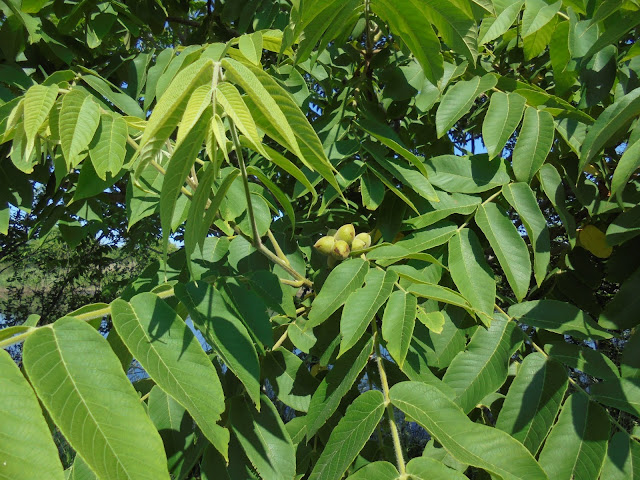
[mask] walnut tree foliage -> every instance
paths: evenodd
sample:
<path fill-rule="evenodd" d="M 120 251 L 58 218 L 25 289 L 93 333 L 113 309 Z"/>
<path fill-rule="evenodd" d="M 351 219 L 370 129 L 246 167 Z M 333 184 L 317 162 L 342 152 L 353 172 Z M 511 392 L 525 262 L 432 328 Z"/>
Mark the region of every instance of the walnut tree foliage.
<path fill-rule="evenodd" d="M 0 479 L 315 479 L 640 479 L 640 332 L 640 175 L 640 3 L 636 0 L 313 0 L 118 1 L 2 0 L 0 4 L 0 231 L 5 242 L 26 211 L 31 221 L 21 227 L 31 239 L 59 231 L 68 243 L 110 235 L 121 244 L 142 236 L 161 237 L 164 252 L 109 303 L 88 304 L 44 326 L 36 316 L 0 331 L 2 348 L 23 343 L 21 369 L 4 350 L 0 355 Z M 55 443 L 62 435 L 76 454 L 71 465 L 63 465 Z M 127 373 L 134 359 L 149 377 L 133 383 Z M 427 445 L 410 441 L 426 430 Z"/>

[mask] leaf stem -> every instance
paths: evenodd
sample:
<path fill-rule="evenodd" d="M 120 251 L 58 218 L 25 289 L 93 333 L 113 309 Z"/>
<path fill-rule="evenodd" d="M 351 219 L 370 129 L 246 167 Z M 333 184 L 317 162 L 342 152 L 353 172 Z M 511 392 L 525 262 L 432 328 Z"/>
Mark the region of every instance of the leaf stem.
<path fill-rule="evenodd" d="M 269 229 L 268 228 L 267 233 L 268 237 L 272 244 L 274 248 L 276 255 L 284 261 L 289 265 L 290 265 L 290 263 L 288 259 L 282 250 L 279 244 L 275 238 L 271 230 Z"/>
<path fill-rule="evenodd" d="M 232 119 L 228 117 L 231 135 L 239 165 L 242 177 L 250 222 L 252 229 L 254 247 L 259 248 L 262 244 L 255 219 L 253 207 L 251 200 L 251 193 L 249 186 L 248 176 L 246 166 L 242 152 L 242 149 L 238 137 L 235 125 Z"/>
<path fill-rule="evenodd" d="M 273 351 L 280 347 L 288 337 L 288 328 L 281 336 L 278 340 L 273 346 L 271 350 Z"/>
<path fill-rule="evenodd" d="M 392 404 L 389 397 L 389 387 L 386 373 L 383 366 L 381 349 L 379 341 L 379 333 L 375 318 L 372 323 L 374 334 L 374 338 L 376 357 L 376 363 L 378 367 L 381 384 L 387 416 L 392 437 L 398 470 L 402 476 L 406 471 L 403 453 Z"/>

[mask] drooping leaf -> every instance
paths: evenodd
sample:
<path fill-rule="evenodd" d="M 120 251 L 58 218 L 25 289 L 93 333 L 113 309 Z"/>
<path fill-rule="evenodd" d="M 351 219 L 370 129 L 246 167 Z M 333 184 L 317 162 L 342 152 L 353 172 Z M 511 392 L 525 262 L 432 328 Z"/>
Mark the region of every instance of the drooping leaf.
<path fill-rule="evenodd" d="M 34 85 L 28 89 L 24 97 L 24 130 L 26 135 L 27 147 L 26 149 L 28 153 L 32 150 L 37 133 L 40 128 L 48 116 L 56 100 L 58 93 L 58 85 L 47 86 L 41 85 Z"/>
<path fill-rule="evenodd" d="M 170 473 L 180 479 L 186 478 L 201 454 L 207 443 L 197 439 L 192 419 L 184 407 L 159 387 L 155 385 L 150 392 L 148 403 L 149 416 L 162 437 L 167 457 L 167 463 Z"/>
<path fill-rule="evenodd" d="M 484 205 L 480 205 L 475 215 L 475 221 L 487 238 L 499 262 L 516 297 L 520 301 L 525 297 L 528 291 L 531 275 L 531 264 L 527 246 L 508 216 L 496 203 L 489 203 Z"/>
<path fill-rule="evenodd" d="M 606 241 L 607 247 L 619 245 L 624 243 L 640 234 L 640 206 L 636 205 L 630 209 L 623 212 L 615 218 L 606 230 Z"/>
<path fill-rule="evenodd" d="M 560 364 L 537 353 L 533 353 L 526 356 L 508 392 L 496 423 L 496 428 L 506 432 L 519 441 L 535 456 L 550 430 L 559 411 L 568 385 L 566 370 Z"/>
<path fill-rule="evenodd" d="M 511 183 L 503 187 L 502 192 L 504 197 L 517 212 L 527 232 L 534 254 L 534 276 L 539 287 L 544 279 L 545 279 L 550 262 L 550 235 L 546 220 L 541 211 L 535 195 L 529 186 L 524 183 Z"/>
<path fill-rule="evenodd" d="M 354 258 L 343 262 L 333 269 L 325 281 L 323 287 L 313 302 L 311 310 L 309 314 L 305 329 L 310 329 L 315 327 L 323 322 L 332 314 L 345 303 L 350 295 L 361 287 L 369 270 L 369 266 L 368 262 L 360 258 Z"/>
<path fill-rule="evenodd" d="M 67 440 L 97 475 L 105 478 L 134 480 L 141 479 L 169 479 L 163 446 L 160 436 L 142 407 L 136 392 L 104 337 L 88 324 L 72 317 L 65 317 L 31 335 L 25 342 L 23 360 L 26 371 L 39 398 Z"/>
<path fill-rule="evenodd" d="M 444 383 L 453 388 L 456 393 L 455 401 L 462 409 L 466 413 L 470 412 L 486 395 L 498 389 L 507 379 L 510 357 L 515 350 L 522 341 L 522 336 L 515 324 L 501 315 L 496 315 L 488 329 L 480 327 L 473 336 L 465 351 L 458 354 L 452 361 L 443 378 Z"/>
<path fill-rule="evenodd" d="M 511 2 L 507 2 L 508 6 L 501 11 L 496 18 L 486 17 L 483 21 L 480 31 L 479 44 L 486 44 L 494 40 L 504 34 L 512 26 L 521 10 L 525 0 L 516 0 Z"/>
<path fill-rule="evenodd" d="M 640 416 L 640 379 L 634 378 L 621 378 L 619 379 L 609 379 L 592 385 L 590 391 L 593 399 L 608 406 L 622 410 L 636 416 Z"/>
<path fill-rule="evenodd" d="M 616 379 L 620 377 L 619 369 L 607 356 L 600 352 L 589 348 L 563 342 L 544 345 L 544 349 L 550 357 L 559 361 L 575 369 L 601 379 Z"/>
<path fill-rule="evenodd" d="M 413 0 L 372 0 L 371 9 L 379 16 L 389 24 L 392 34 L 398 35 L 407 45 L 421 66 L 426 76 L 434 85 L 443 77 L 443 58 L 440 52 L 440 42 L 434 31 L 430 21 L 426 14 L 426 9 Z"/>
<path fill-rule="evenodd" d="M 108 171 L 115 175 L 120 171 L 124 163 L 126 152 L 127 134 L 127 124 L 121 117 L 114 114 L 109 113 L 100 115 L 100 123 L 93 139 L 89 147 L 89 154 L 96 173 L 104 181 Z"/>
<path fill-rule="evenodd" d="M 471 314 L 471 307 L 461 295 L 454 291 L 446 287 L 430 283 L 423 283 L 419 284 L 414 284 L 409 287 L 409 292 L 417 296 L 430 299 L 460 307 L 470 312 Z"/>
<path fill-rule="evenodd" d="M 446 218 L 453 214 L 469 215 L 474 212 L 481 200 L 478 196 L 474 196 L 458 193 L 448 194 L 439 190 L 437 193 L 439 202 L 429 202 L 429 207 L 421 208 L 419 216 L 415 216 L 405 221 L 406 224 L 416 229 L 420 229 L 426 227 Z"/>
<path fill-rule="evenodd" d="M 481 468 L 506 480 L 523 479 L 547 479 L 547 476 L 526 448 L 512 437 L 498 429 L 472 422 L 457 405 L 436 387 L 418 382 L 402 382 L 393 386 L 389 392 L 392 403 L 428 431 L 458 461 Z"/>
<path fill-rule="evenodd" d="M 599 325 L 587 314 L 573 304 L 551 299 L 544 299 L 525 302 L 513 305 L 508 310 L 509 315 L 528 325 L 581 339 L 604 339 L 611 338 L 611 334 Z"/>
<path fill-rule="evenodd" d="M 229 436 L 228 431 L 217 424 L 224 409 L 224 397 L 217 373 L 195 336 L 183 321 L 167 303 L 152 293 L 140 293 L 127 302 L 117 299 L 111 304 L 113 323 L 122 340 L 133 355 L 159 387 L 169 394 L 188 411 L 209 441 L 226 457 Z"/>
<path fill-rule="evenodd" d="M 5 351 L 0 351 L 0 378 L 2 379 L 3 393 L 0 397 L 0 414 L 2 418 L 0 425 L 0 457 L 2 461 L 2 478 L 20 480 L 29 480 L 43 475 L 54 480 L 62 480 L 64 476 L 57 449 L 50 432 L 37 399 L 31 387 L 9 354 Z"/>
<path fill-rule="evenodd" d="M 376 461 L 368 464 L 358 470 L 353 474 L 348 477 L 351 480 L 396 480 L 399 474 L 393 464 L 385 461 Z"/>
<path fill-rule="evenodd" d="M 480 193 L 509 183 L 510 179 L 506 169 L 506 162 L 502 159 L 494 159 L 490 161 L 487 154 L 479 154 L 481 155 L 465 156 L 444 155 L 428 159 L 425 164 L 430 182 L 437 187 L 448 192 L 473 193 Z"/>
<path fill-rule="evenodd" d="M 341 339 L 339 357 L 356 344 L 364 333 L 378 311 L 389 297 L 398 278 L 397 274 L 392 271 L 383 272 L 376 269 L 370 269 L 364 278 L 365 286 L 348 297 L 342 313 L 340 325 Z"/>
<path fill-rule="evenodd" d="M 413 478 L 420 480 L 464 480 L 468 478 L 463 473 L 459 472 L 432 458 L 423 455 L 424 456 L 412 458 L 406 465 L 406 472 Z"/>
<path fill-rule="evenodd" d="M 522 20 L 522 32 L 521 34 L 523 38 L 534 34 L 550 22 L 556 15 L 562 5 L 562 1 L 557 1 L 550 4 L 542 0 L 526 0 L 524 14 Z"/>
<path fill-rule="evenodd" d="M 492 74 L 488 74 L 482 77 L 475 77 L 471 80 L 467 81 L 459 81 L 449 88 L 443 97 L 439 106 L 436 112 L 436 126 L 438 138 L 444 136 L 456 123 L 461 118 L 468 113 L 470 109 L 479 95 L 494 87 L 497 82 L 496 76 Z"/>
<path fill-rule="evenodd" d="M 373 350 L 373 338 L 365 334 L 356 345 L 345 354 L 336 360 L 333 367 L 322 381 L 312 396 L 307 417 L 307 439 L 312 438 L 337 409 L 344 395 L 348 392 L 366 364 Z"/>
<path fill-rule="evenodd" d="M 370 390 L 357 397 L 347 409 L 345 414 L 333 430 L 319 458 L 316 463 L 310 476 L 310 480 L 333 480 L 341 478 L 346 470 L 356 457 L 369 439 L 380 420 L 384 412 L 385 407 L 382 393 L 375 390 Z"/>
<path fill-rule="evenodd" d="M 262 478 L 269 478 L 280 480 L 291 479 L 295 477 L 296 465 L 295 450 L 291 440 L 276 408 L 266 395 L 260 395 L 260 401 L 261 407 L 258 411 L 248 404 L 243 397 L 235 397 L 231 400 L 230 411 L 230 425 L 235 436 L 242 447 L 246 455 Z"/>
<path fill-rule="evenodd" d="M 552 147 L 555 127 L 552 115 L 546 111 L 542 111 L 532 107 L 527 107 L 524 116 L 522 127 L 520 131 L 516 145 L 513 151 L 513 169 L 517 180 L 529 184 L 543 164 Z"/>
<path fill-rule="evenodd" d="M 538 175 L 544 192 L 549 199 L 556 210 L 562 221 L 562 224 L 568 235 L 570 243 L 575 243 L 576 235 L 576 227 L 575 220 L 567 208 L 566 203 L 566 196 L 562 180 L 558 172 L 553 165 L 545 164 L 540 169 Z"/>
<path fill-rule="evenodd" d="M 458 289 L 463 295 L 473 308 L 492 317 L 495 306 L 496 286 L 494 275 L 486 260 L 480 241 L 472 230 L 464 228 L 451 238 L 448 245 L 449 251 L 449 268 L 452 278 Z"/>
<path fill-rule="evenodd" d="M 607 454 L 602 470 L 600 478 L 611 480 L 625 480 L 638 478 L 640 475 L 640 445 L 631 437 L 625 432 L 620 431 L 614 434 L 608 445 Z"/>
<path fill-rule="evenodd" d="M 588 162 L 589 163 L 623 126 L 633 118 L 637 117 L 640 112 L 640 88 L 636 88 L 628 93 L 612 104 L 607 107 L 598 117 L 596 121 L 589 129 L 581 150 L 580 160 L 578 167 L 580 172 Z"/>
<path fill-rule="evenodd" d="M 640 141 L 636 140 L 632 145 L 628 145 L 618 163 L 614 172 L 611 182 L 611 196 L 622 192 L 630 177 L 640 166 Z"/>
<path fill-rule="evenodd" d="M 308 411 L 311 396 L 317 387 L 317 381 L 310 374 L 306 364 L 302 362 L 297 355 L 281 347 L 267 354 L 263 363 L 263 370 L 264 374 L 269 380 L 277 397 L 281 402 L 295 410 L 304 412 Z"/>
<path fill-rule="evenodd" d="M 570 480 L 574 478 L 597 478 L 605 458 L 610 429 L 610 423 L 606 411 L 596 403 L 590 401 L 586 395 L 579 393 L 574 393 L 565 402 L 557 422 L 554 426 L 540 454 L 539 462 L 550 478 L 561 480 Z"/>
<path fill-rule="evenodd" d="M 75 167 L 85 156 L 90 143 L 98 127 L 100 119 L 99 107 L 87 92 L 81 89 L 73 89 L 63 97 L 59 118 L 60 140 L 63 153 L 68 167 Z"/>
<path fill-rule="evenodd" d="M 246 388 L 250 398 L 259 406 L 260 384 L 260 368 L 255 347 L 246 328 L 230 307 L 225 302 L 221 293 L 205 282 L 191 283 L 184 285 L 179 283 L 175 287 L 175 293 L 180 302 L 185 305 L 195 325 L 202 333 L 205 339 L 216 351 L 222 360 L 238 378 Z"/>
<path fill-rule="evenodd" d="M 382 335 L 386 342 L 386 346 L 388 351 L 401 369 L 403 366 L 409 347 L 413 333 L 416 316 L 417 301 L 416 297 L 403 291 L 398 290 L 391 294 L 386 305 L 382 321 Z"/>
<path fill-rule="evenodd" d="M 515 93 L 510 93 L 496 92 L 492 94 L 490 104 L 482 128 L 483 139 L 487 149 L 490 160 L 501 154 L 504 147 L 513 134 L 520 122 L 525 108 L 526 99 L 520 95 Z"/>
<path fill-rule="evenodd" d="M 637 294 L 640 283 L 640 269 L 638 269 L 623 283 L 618 291 L 613 298 L 607 304 L 598 321 L 601 326 L 611 329 L 620 329 L 633 328 L 640 320 L 637 315 L 640 298 Z"/>

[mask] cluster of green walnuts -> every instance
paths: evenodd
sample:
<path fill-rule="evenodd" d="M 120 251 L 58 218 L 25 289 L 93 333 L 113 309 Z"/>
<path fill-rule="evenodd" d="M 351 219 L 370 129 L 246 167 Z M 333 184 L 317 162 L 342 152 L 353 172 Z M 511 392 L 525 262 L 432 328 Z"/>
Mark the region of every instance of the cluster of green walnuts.
<path fill-rule="evenodd" d="M 355 229 L 352 224 L 345 224 L 337 230 L 330 230 L 327 235 L 319 239 L 314 246 L 318 251 L 324 255 L 328 256 L 328 262 L 329 267 L 334 266 L 337 262 L 348 258 L 351 253 L 356 253 L 370 247 L 371 243 L 371 236 L 367 233 L 363 232 L 356 235 Z"/>

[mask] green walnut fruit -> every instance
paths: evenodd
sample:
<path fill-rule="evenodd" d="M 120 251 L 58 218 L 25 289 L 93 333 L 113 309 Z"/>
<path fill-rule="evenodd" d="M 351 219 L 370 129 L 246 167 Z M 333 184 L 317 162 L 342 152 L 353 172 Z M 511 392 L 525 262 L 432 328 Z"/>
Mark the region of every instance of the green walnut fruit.
<path fill-rule="evenodd" d="M 364 245 L 365 246 L 360 248 L 369 248 L 371 245 L 372 240 L 370 235 L 367 233 L 365 233 L 364 232 L 359 234 L 355 236 L 354 242 L 359 239 Z"/>
<path fill-rule="evenodd" d="M 332 256 L 337 259 L 340 260 L 346 259 L 350 253 L 350 248 L 346 241 L 342 240 L 336 240 L 332 252 Z"/>
<path fill-rule="evenodd" d="M 314 247 L 321 253 L 325 255 L 330 255 L 333 251 L 335 243 L 335 238 L 332 236 L 326 236 L 321 238 L 315 243 Z"/>
<path fill-rule="evenodd" d="M 350 246 L 355 237 L 355 227 L 351 224 L 345 224 L 338 229 L 335 235 L 336 241 L 344 241 Z"/>
<path fill-rule="evenodd" d="M 366 248 L 367 248 L 366 243 L 362 240 L 356 237 L 353 241 L 351 247 L 352 251 L 354 252 L 362 250 Z"/>

